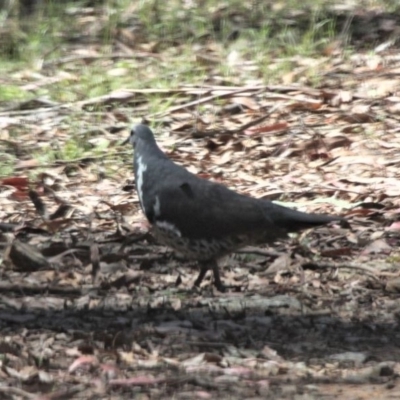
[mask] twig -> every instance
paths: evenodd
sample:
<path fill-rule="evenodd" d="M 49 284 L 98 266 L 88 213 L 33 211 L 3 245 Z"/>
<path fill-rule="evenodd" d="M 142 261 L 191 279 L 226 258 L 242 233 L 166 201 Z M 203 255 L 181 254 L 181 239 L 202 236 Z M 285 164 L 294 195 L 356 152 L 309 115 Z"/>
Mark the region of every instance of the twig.
<path fill-rule="evenodd" d="M 87 385 L 85 384 L 80 384 L 78 385 L 65 390 L 61 390 L 54 392 L 50 393 L 46 396 L 42 397 L 43 400 L 68 400 L 72 398 L 84 398 L 83 396 L 81 397 L 74 397 L 74 395 L 87 389 Z"/>
<path fill-rule="evenodd" d="M 52 163 L 45 164 L 46 167 L 57 167 L 61 165 L 69 165 L 79 163 L 86 163 L 93 162 L 97 160 L 102 160 L 108 158 L 114 158 L 115 156 L 130 155 L 130 152 L 128 151 L 124 151 L 104 154 L 96 156 L 94 155 L 89 156 L 70 160 L 58 160 Z M 38 165 L 33 165 L 28 167 L 24 166 L 17 166 L 14 168 L 18 170 L 23 169 L 28 169 L 43 168 L 44 164 L 40 164 Z M 112 161 L 115 163 L 115 160 Z"/>
<path fill-rule="evenodd" d="M 308 262 L 304 264 L 303 263 L 303 267 L 312 266 L 310 267 L 322 268 L 329 269 L 327 268 L 342 269 L 351 269 L 360 270 L 366 273 L 373 278 L 378 281 L 380 281 L 377 275 L 382 276 L 388 276 L 386 272 L 381 272 L 367 266 L 354 263 L 333 263 L 325 262 L 321 263 L 317 262 Z M 393 276 L 399 276 L 397 274 Z"/>
<path fill-rule="evenodd" d="M 232 131 L 229 132 L 232 133 L 238 133 L 243 131 L 253 126 L 257 125 L 265 120 L 275 111 L 280 107 L 281 107 L 281 104 L 277 104 L 271 108 L 266 114 L 261 117 L 247 123 Z"/>
<path fill-rule="evenodd" d="M 221 349 L 227 348 L 229 345 L 229 343 L 223 342 L 210 342 L 192 341 L 186 341 L 185 343 L 191 346 L 205 347 Z"/>
<path fill-rule="evenodd" d="M 52 263 L 59 263 L 62 259 L 64 257 L 67 255 L 71 254 L 71 255 L 75 253 L 80 252 L 84 254 L 89 250 L 89 245 L 86 246 L 81 244 L 80 247 L 81 248 L 73 248 L 66 250 L 61 253 L 54 256 L 48 258 L 48 261 Z"/>
<path fill-rule="evenodd" d="M 64 57 L 57 59 L 44 62 L 42 68 L 46 68 L 56 66 L 58 66 L 72 62 L 81 61 L 92 61 L 108 59 L 114 60 L 119 59 L 145 58 L 153 57 L 154 58 L 161 58 L 158 54 L 142 52 L 137 52 L 135 51 L 132 55 L 124 53 L 117 53 L 106 55 L 77 55 Z"/>
<path fill-rule="evenodd" d="M 0 392 L 12 394 L 26 398 L 31 399 L 33 399 L 37 397 L 37 394 L 31 393 L 28 392 L 16 387 L 6 386 L 0 386 Z"/>
<path fill-rule="evenodd" d="M 283 254 L 273 250 L 264 250 L 257 248 L 250 247 L 246 247 L 246 248 L 237 251 L 234 253 L 243 254 L 252 254 L 264 256 L 269 257 L 277 257 Z"/>
<path fill-rule="evenodd" d="M 40 285 L 18 284 L 11 284 L 3 282 L 0 282 L 0 293 L 7 293 L 11 292 L 15 293 L 32 294 L 44 294 L 44 293 L 56 295 L 70 295 L 79 296 L 84 294 L 82 289 L 78 288 L 68 287 L 54 286 Z"/>
<path fill-rule="evenodd" d="M 259 91 L 265 89 L 266 87 L 255 86 L 257 87 L 248 87 L 242 88 L 235 90 L 231 90 L 227 93 L 223 93 L 209 96 L 180 105 L 171 108 L 165 111 L 146 116 L 145 119 L 149 120 L 167 114 L 196 106 L 206 103 L 213 100 L 232 96 L 233 95 L 241 93 L 248 91 Z"/>
<path fill-rule="evenodd" d="M 53 113 L 60 110 L 60 109 L 64 109 L 67 110 L 71 108 L 67 106 L 69 105 L 56 105 L 52 107 L 39 108 L 35 108 L 26 110 L 6 111 L 2 110 L 0 113 L 0 116 L 18 116 L 31 115 L 36 117 L 39 113 Z M 15 107 L 13 107 L 14 109 L 18 107 L 18 105 Z"/>

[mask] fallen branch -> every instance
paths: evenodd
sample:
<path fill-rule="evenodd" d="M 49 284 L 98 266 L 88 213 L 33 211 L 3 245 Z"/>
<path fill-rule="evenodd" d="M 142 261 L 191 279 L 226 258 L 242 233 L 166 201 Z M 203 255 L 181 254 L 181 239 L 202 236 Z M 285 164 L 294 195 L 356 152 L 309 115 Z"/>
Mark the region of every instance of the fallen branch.
<path fill-rule="evenodd" d="M 10 386 L 0 386 L 0 392 L 14 395 L 19 396 L 30 399 L 34 399 L 37 398 L 37 394 L 31 393 L 28 392 L 16 387 Z"/>
<path fill-rule="evenodd" d="M 178 111 L 193 107 L 218 99 L 232 96 L 233 95 L 249 91 L 259 91 L 264 89 L 267 87 L 259 86 L 251 87 L 240 88 L 235 90 L 229 89 L 228 90 L 224 89 L 224 93 L 221 93 L 209 96 L 180 105 L 171 108 L 165 111 L 145 116 L 145 120 L 149 120 Z M 215 90 L 210 88 L 209 90 Z"/>
<path fill-rule="evenodd" d="M 56 295 L 68 295 L 79 296 L 84 295 L 84 291 L 80 288 L 67 287 L 57 286 L 41 285 L 19 284 L 8 283 L 4 282 L 0 282 L 0 293 L 21 293 L 24 295 L 49 294 Z"/>
<path fill-rule="evenodd" d="M 379 276 L 399 276 L 398 272 L 393 274 L 385 272 L 380 271 L 367 266 L 355 263 L 337 263 L 321 262 L 323 263 L 317 262 L 308 262 L 303 264 L 303 268 L 308 267 L 326 269 L 348 269 L 359 270 L 365 272 L 375 280 L 380 281 Z"/>
<path fill-rule="evenodd" d="M 58 66 L 69 63 L 79 61 L 85 61 L 85 62 L 89 61 L 104 60 L 108 59 L 112 60 L 125 59 L 132 59 L 132 57 L 137 58 L 143 59 L 147 59 L 151 57 L 159 59 L 161 57 L 157 54 L 144 52 L 139 52 L 135 51 L 132 55 L 124 53 L 115 53 L 107 55 L 78 55 L 68 56 L 57 59 L 46 61 L 42 64 L 42 69 L 51 67 Z"/>
<path fill-rule="evenodd" d="M 280 107 L 281 107 L 281 104 L 277 104 L 271 108 L 266 114 L 261 117 L 260 117 L 241 126 L 233 131 L 229 132 L 232 133 L 237 133 L 242 132 L 251 127 L 259 124 L 268 118 L 269 118 L 270 115 Z"/>

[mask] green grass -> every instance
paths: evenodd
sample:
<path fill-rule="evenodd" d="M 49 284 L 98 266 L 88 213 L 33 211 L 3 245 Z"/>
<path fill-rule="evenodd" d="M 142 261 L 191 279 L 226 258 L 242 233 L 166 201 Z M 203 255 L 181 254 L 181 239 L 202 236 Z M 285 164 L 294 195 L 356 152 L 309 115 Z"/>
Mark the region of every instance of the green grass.
<path fill-rule="evenodd" d="M 296 57 L 324 58 L 323 48 L 338 36 L 336 21 L 329 12 L 330 1 L 306 0 L 300 4 L 293 0 L 280 3 L 229 1 L 206 0 L 200 8 L 178 0 L 163 2 L 152 0 L 141 0 L 133 11 L 126 11 L 133 3 L 128 0 L 108 0 L 103 8 L 99 8 L 93 21 L 102 22 L 96 37 L 81 37 L 89 25 L 71 9 L 79 7 L 79 3 L 63 4 L 54 1 L 44 2 L 44 9 L 28 22 L 10 24 L 10 40 L 0 40 L 0 96 L 0 107 L 31 98 L 43 97 L 60 104 L 70 104 L 106 95 L 118 89 L 175 89 L 184 85 L 213 84 L 215 76 L 228 84 L 240 86 L 249 82 L 282 83 L 285 76 L 293 72 L 297 65 Z M 91 155 L 109 155 L 111 144 L 101 140 L 89 142 L 82 135 L 81 119 L 85 118 L 85 124 L 94 126 L 104 122 L 96 113 L 105 113 L 114 106 L 99 104 L 86 109 L 84 113 L 73 113 L 62 128 L 69 132 L 63 140 L 36 147 L 33 154 L 44 164 L 60 160 L 73 160 Z M 176 103 L 176 94 L 163 94 L 139 95 L 137 103 L 115 107 L 129 113 L 129 120 L 139 120 L 142 116 L 165 112 Z M 115 38 L 120 39 L 118 32 L 125 30 L 133 31 L 132 56 L 117 60 L 107 59 L 108 54 L 119 51 L 115 46 Z M 81 51 L 95 50 L 105 58 L 57 64 L 44 69 L 40 68 L 43 62 L 73 55 L 77 48 Z M 30 71 L 51 78 L 65 74 L 59 81 L 28 91 L 22 88 L 31 80 L 17 77 L 21 71 Z M 311 63 L 302 70 L 302 82 L 314 86 L 320 85 L 320 65 L 316 66 Z M 12 158 L 3 157 L 0 174 L 10 173 L 14 162 Z M 149 46 L 157 48 L 157 53 L 141 58 L 135 58 L 136 52 L 146 52 Z M 210 65 L 199 61 L 198 55 L 208 56 L 214 60 Z M 290 17 L 292 12 L 306 10 L 297 17 Z M 8 152 L 0 142 L 0 155 Z M 194 110 L 202 115 L 202 106 Z M 145 107 L 138 107 L 142 102 L 146 103 Z"/>
<path fill-rule="evenodd" d="M 31 95 L 16 85 L 0 85 L 0 107 L 3 102 L 7 103 L 20 100 L 19 101 L 28 99 L 28 98 L 32 97 Z"/>
<path fill-rule="evenodd" d="M 0 152 L 0 178 L 9 176 L 13 173 L 15 165 L 16 159 L 13 155 L 4 152 Z"/>

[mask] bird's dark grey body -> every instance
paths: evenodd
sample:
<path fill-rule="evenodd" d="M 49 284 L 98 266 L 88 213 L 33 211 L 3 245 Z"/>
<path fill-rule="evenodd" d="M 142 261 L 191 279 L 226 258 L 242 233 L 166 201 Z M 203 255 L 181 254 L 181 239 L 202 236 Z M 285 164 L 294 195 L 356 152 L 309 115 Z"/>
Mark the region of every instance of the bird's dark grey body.
<path fill-rule="evenodd" d="M 166 245 L 171 247 L 186 258 L 199 261 L 204 266 L 195 284 L 200 283 L 207 269 L 212 267 L 215 276 L 218 270 L 216 264 L 218 258 L 247 245 L 270 243 L 280 238 L 286 237 L 287 233 L 327 223 L 342 218 L 325 215 L 303 213 L 277 205 L 267 200 L 257 199 L 236 193 L 222 185 L 200 178 L 170 160 L 157 146 L 152 132 L 146 125 L 137 125 L 132 131 L 130 140 L 134 147 L 134 162 L 135 180 L 141 207 L 151 225 L 157 240 Z M 216 286 L 222 289 L 222 285 L 217 275 Z"/>

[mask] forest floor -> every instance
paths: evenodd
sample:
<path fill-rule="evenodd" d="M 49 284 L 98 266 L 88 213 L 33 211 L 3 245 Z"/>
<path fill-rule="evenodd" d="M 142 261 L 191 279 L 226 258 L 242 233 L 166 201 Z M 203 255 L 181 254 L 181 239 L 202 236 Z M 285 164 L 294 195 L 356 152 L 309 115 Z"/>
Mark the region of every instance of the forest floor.
<path fill-rule="evenodd" d="M 42 15 L 17 29 L 12 17 L 0 28 L 11 37 L 0 42 L 0 242 L 3 253 L 0 268 L 0 399 L 244 399 L 400 399 L 399 295 L 400 291 L 400 59 L 397 40 L 400 20 L 397 13 L 381 6 L 320 5 L 319 11 L 256 3 L 252 7 L 233 1 L 220 6 L 212 2 L 174 1 L 170 9 L 154 0 L 114 9 L 112 3 L 94 8 L 70 6 Z M 161 147 L 172 159 L 202 177 L 220 182 L 239 192 L 309 212 L 340 214 L 349 220 L 351 229 L 334 225 L 311 230 L 268 247 L 247 248 L 220 261 L 222 280 L 238 288 L 221 293 L 214 289 L 210 275 L 198 290 L 191 288 L 198 271 L 196 265 L 177 259 L 171 250 L 156 243 L 148 233 L 148 226 L 139 206 L 133 178 L 131 146 L 122 146 L 133 123 L 150 122 Z"/>

